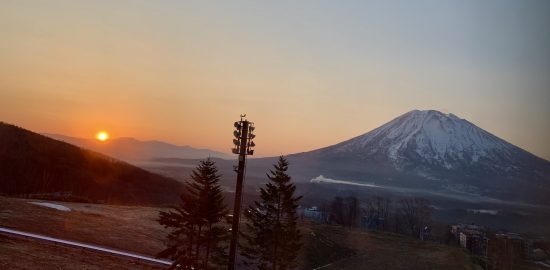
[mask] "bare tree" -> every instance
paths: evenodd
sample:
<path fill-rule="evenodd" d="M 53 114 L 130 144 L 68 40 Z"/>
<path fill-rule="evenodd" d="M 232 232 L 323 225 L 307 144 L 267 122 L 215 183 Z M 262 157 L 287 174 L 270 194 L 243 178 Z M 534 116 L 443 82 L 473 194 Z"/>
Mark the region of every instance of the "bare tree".
<path fill-rule="evenodd" d="M 396 214 L 399 222 L 402 226 L 403 232 L 412 236 L 419 236 L 422 229 L 426 226 L 430 225 L 431 221 L 432 211 L 428 200 L 423 198 L 405 198 L 398 201 L 398 207 L 396 210 Z"/>
<path fill-rule="evenodd" d="M 347 211 L 345 212 L 346 216 L 345 225 L 346 225 L 351 228 L 357 225 L 358 217 L 359 217 L 360 209 L 359 201 L 356 197 L 352 196 L 346 198 L 346 205 Z"/>
<path fill-rule="evenodd" d="M 390 208 L 392 201 L 388 198 L 379 196 L 375 196 L 368 199 L 364 202 L 365 206 L 365 215 L 369 223 L 374 223 L 374 227 L 377 229 L 388 230 L 389 228 L 389 218 L 391 209 Z"/>
<path fill-rule="evenodd" d="M 331 201 L 330 208 L 329 219 L 330 223 L 336 223 L 334 224 L 344 225 L 344 201 L 342 197 L 335 197 L 332 202 Z"/>
<path fill-rule="evenodd" d="M 335 197 L 330 206 L 330 211 L 329 218 L 331 223 L 339 224 L 339 225 L 351 227 L 356 226 L 359 218 L 359 214 L 361 213 L 359 200 L 355 196 L 350 196 L 345 198 L 339 197 Z"/>

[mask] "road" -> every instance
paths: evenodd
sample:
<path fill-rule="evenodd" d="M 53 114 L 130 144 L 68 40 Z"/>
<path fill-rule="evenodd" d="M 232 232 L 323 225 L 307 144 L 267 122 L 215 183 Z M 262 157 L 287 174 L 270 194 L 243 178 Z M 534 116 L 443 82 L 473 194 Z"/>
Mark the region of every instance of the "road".
<path fill-rule="evenodd" d="M 42 235 L 20 231 L 6 228 L 0 227 L 0 233 L 10 234 L 20 236 L 52 242 L 74 247 L 78 247 L 111 254 L 115 255 L 128 257 L 142 260 L 150 262 L 162 264 L 167 265 L 171 265 L 172 262 L 167 260 L 162 260 L 147 256 L 137 254 L 108 248 L 95 245 L 82 243 L 74 241 L 60 239 Z"/>

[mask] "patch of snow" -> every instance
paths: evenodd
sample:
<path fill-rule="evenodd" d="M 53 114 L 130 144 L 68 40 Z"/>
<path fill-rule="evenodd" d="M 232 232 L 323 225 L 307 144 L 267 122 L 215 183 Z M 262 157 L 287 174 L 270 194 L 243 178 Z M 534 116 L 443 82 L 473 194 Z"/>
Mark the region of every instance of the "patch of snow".
<path fill-rule="evenodd" d="M 370 187 L 381 187 L 379 186 L 374 184 L 368 183 L 359 183 L 351 181 L 326 178 L 322 175 L 318 175 L 320 176 L 314 178 L 310 180 L 310 183 L 323 183 L 321 182 L 328 183 L 341 184 L 352 185 Z"/>
<path fill-rule="evenodd" d="M 475 214 L 482 214 L 497 215 L 499 214 L 499 210 L 481 209 L 468 209 L 468 212 L 471 212 Z"/>
<path fill-rule="evenodd" d="M 424 171 L 420 170 L 416 172 L 417 175 L 433 181 L 440 181 L 442 180 L 438 178 L 431 175 Z"/>
<path fill-rule="evenodd" d="M 320 175 L 310 180 L 310 183 L 327 183 L 351 185 L 358 186 L 389 190 L 403 193 L 408 196 L 412 194 L 419 194 L 422 196 L 428 195 L 439 196 L 447 198 L 451 198 L 467 202 L 482 203 L 492 203 L 506 205 L 522 206 L 525 207 L 541 209 L 550 210 L 550 206 L 533 204 L 516 201 L 496 199 L 478 194 L 467 192 L 462 192 L 457 189 L 456 192 L 435 191 L 433 190 L 401 187 L 382 185 L 378 185 L 366 183 L 361 183 L 345 180 L 339 180 L 327 178 L 322 175 Z"/>
<path fill-rule="evenodd" d="M 51 208 L 62 211 L 71 211 L 71 209 L 65 206 L 58 204 L 49 203 L 43 202 L 31 202 L 29 203 L 45 207 Z"/>

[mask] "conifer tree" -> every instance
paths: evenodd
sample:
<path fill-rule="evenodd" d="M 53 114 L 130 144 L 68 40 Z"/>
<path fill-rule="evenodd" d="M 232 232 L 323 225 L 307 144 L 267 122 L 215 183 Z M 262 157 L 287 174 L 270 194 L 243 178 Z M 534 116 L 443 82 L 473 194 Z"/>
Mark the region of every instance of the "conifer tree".
<path fill-rule="evenodd" d="M 246 221 L 245 229 L 242 235 L 245 241 L 241 246 L 241 253 L 245 259 L 243 263 L 250 268 L 257 269 L 281 270 L 292 269 L 296 267 L 296 257 L 301 246 L 300 239 L 300 232 L 297 228 L 297 213 L 298 201 L 302 198 L 294 195 L 296 187 L 291 182 L 291 177 L 287 174 L 288 166 L 287 160 L 281 156 L 277 163 L 267 176 L 269 181 L 264 188 L 261 188 L 260 202 L 256 202 L 247 209 L 244 214 Z"/>
<path fill-rule="evenodd" d="M 161 211 L 158 222 L 166 228 L 172 228 L 171 232 L 168 236 L 168 248 L 158 254 L 158 257 L 167 257 L 174 261 L 170 269 L 207 269 L 211 269 L 212 265 L 225 263 L 225 249 L 222 245 L 228 238 L 227 230 L 223 223 L 228 212 L 219 182 L 220 176 L 214 162 L 209 159 L 201 161 L 197 168 L 191 173 L 190 178 L 185 184 L 185 192 L 181 196 L 181 204 L 167 212 Z"/>

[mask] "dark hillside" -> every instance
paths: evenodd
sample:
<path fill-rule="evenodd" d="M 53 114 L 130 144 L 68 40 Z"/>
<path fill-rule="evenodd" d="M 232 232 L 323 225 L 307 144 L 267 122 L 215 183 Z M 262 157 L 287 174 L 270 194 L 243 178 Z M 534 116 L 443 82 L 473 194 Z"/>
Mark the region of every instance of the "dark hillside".
<path fill-rule="evenodd" d="M 81 197 L 91 201 L 115 204 L 155 204 L 168 203 L 176 201 L 181 191 L 181 183 L 169 178 L 158 175 L 104 155 L 77 147 L 67 143 L 55 140 L 19 127 L 0 122 L 0 193 L 11 195 L 46 194 L 62 194 L 66 196 Z"/>

